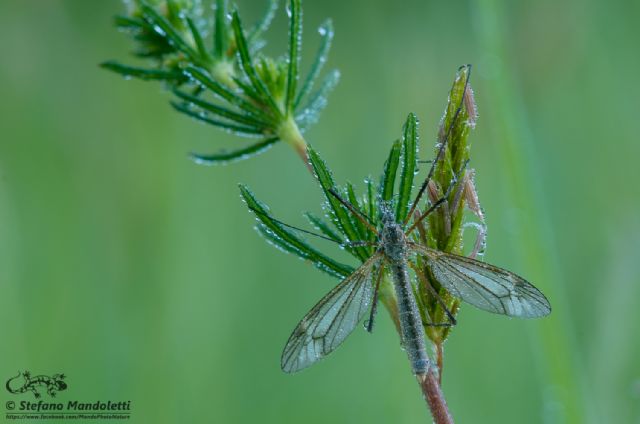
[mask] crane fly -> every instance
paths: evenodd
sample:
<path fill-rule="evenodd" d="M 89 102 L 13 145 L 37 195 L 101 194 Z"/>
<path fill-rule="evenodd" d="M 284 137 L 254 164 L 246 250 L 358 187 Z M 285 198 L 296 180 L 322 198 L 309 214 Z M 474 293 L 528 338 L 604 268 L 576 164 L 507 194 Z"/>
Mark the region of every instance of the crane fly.
<path fill-rule="evenodd" d="M 383 209 L 381 232 L 376 231 L 379 240 L 374 254 L 319 301 L 304 317 L 293 331 L 283 351 L 281 363 L 284 372 L 293 373 L 309 366 L 326 356 L 338 347 L 355 328 L 370 309 L 369 329 L 372 324 L 379 285 L 385 273 L 390 271 L 397 300 L 402 342 L 409 357 L 414 374 L 424 374 L 429 369 L 429 359 L 426 352 L 424 328 L 407 269 L 421 272 L 411 257 L 418 255 L 425 259 L 426 265 L 440 284 L 454 296 L 481 309 L 494 313 L 523 318 L 534 318 L 548 315 L 551 310 L 549 303 L 542 293 L 525 279 L 509 271 L 474 259 L 429 248 L 409 240 L 410 230 L 405 231 L 390 210 Z"/>
<path fill-rule="evenodd" d="M 388 205 L 381 204 L 381 227 L 379 232 L 370 219 L 332 189 L 328 190 L 344 207 L 367 227 L 376 237 L 374 253 L 358 268 L 321 299 L 302 319 L 293 331 L 287 342 L 281 357 L 281 367 L 284 372 L 293 373 L 310 366 L 329 354 L 342 343 L 369 311 L 370 315 L 366 330 L 371 331 L 375 314 L 380 283 L 386 274 L 390 274 L 397 300 L 401 339 L 415 375 L 424 375 L 430 367 L 430 361 L 426 351 L 424 326 L 414 293 L 409 274 L 409 267 L 418 275 L 422 272 L 414 258 L 420 256 L 432 277 L 452 295 L 483 310 L 512 317 L 529 318 L 543 317 L 551 312 L 550 304 L 543 294 L 525 279 L 507 270 L 467 257 L 436 250 L 416 243 L 410 238 L 411 234 L 424 219 L 444 202 L 457 180 L 452 183 L 444 196 L 434 203 L 422 214 L 418 214 L 417 207 L 432 177 L 437 163 L 442 160 L 446 144 L 463 107 L 462 100 L 454 115 L 427 176 L 420 188 L 405 219 L 400 223 Z M 455 319 L 432 287 L 426 284 L 449 317 L 450 325 L 455 324 Z M 408 226 L 415 212 L 417 216 L 412 225 Z M 464 88 L 466 95 L 468 76 Z M 426 325 L 447 325 L 428 323 Z"/>

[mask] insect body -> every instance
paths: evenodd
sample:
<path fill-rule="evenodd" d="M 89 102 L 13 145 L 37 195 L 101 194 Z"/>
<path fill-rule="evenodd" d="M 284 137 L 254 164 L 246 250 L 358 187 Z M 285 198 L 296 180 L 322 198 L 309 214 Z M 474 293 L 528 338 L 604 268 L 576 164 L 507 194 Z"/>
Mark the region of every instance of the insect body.
<path fill-rule="evenodd" d="M 424 328 L 409 276 L 407 262 L 409 251 L 405 234 L 400 224 L 396 223 L 393 215 L 388 211 L 382 215 L 383 228 L 381 234 L 381 239 L 380 249 L 390 269 L 398 304 L 398 313 L 403 345 L 408 355 L 414 374 L 422 374 L 427 372 L 429 365 L 429 360 L 426 352 Z"/>
<path fill-rule="evenodd" d="M 425 374 L 431 364 L 426 352 L 424 327 L 414 294 L 408 270 L 409 266 L 420 273 L 419 269 L 412 261 L 412 256 L 419 255 L 426 259 L 426 264 L 438 282 L 453 295 L 481 309 L 495 313 L 524 318 L 534 318 L 548 315 L 551 310 L 549 303 L 541 292 L 524 279 L 511 272 L 477 260 L 424 247 L 409 240 L 408 236 L 415 226 L 410 227 L 405 233 L 402 224 L 396 222 L 392 212 L 383 210 L 381 231 L 372 228 L 379 238 L 376 251 L 368 260 L 324 297 L 311 309 L 294 330 L 284 349 L 281 361 L 282 370 L 289 373 L 306 368 L 330 353 L 351 333 L 367 312 L 374 298 L 373 275 L 383 276 L 388 269 L 392 278 L 396 295 L 403 346 L 408 354 L 414 374 Z"/>

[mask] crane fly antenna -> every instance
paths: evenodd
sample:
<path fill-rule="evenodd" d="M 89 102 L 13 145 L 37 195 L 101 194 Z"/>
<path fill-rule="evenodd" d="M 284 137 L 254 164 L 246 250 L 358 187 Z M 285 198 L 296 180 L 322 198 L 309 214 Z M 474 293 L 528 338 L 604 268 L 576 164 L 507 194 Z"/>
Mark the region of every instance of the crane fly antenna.
<path fill-rule="evenodd" d="M 287 224 L 268 215 L 248 205 L 248 207 L 251 211 L 257 215 L 265 217 L 274 222 L 285 227 L 295 230 L 299 232 L 311 235 L 329 241 L 343 245 L 343 243 L 341 243 L 336 240 L 317 233 L 300 228 Z"/>
<path fill-rule="evenodd" d="M 332 195 L 367 227 L 371 231 L 377 236 L 380 236 L 376 228 L 371 222 L 370 218 L 362 212 L 357 209 L 354 205 L 344 199 L 338 194 L 334 188 L 331 188 L 327 191 Z"/>
<path fill-rule="evenodd" d="M 332 242 L 337 244 L 341 247 L 348 247 L 371 246 L 376 244 L 368 241 L 349 241 L 341 242 L 332 238 L 307 230 L 285 223 L 250 206 L 247 207 L 257 215 L 265 217 L 278 224 L 296 231 L 317 237 L 318 238 Z"/>
<path fill-rule="evenodd" d="M 465 94 L 468 89 L 471 72 L 471 65 L 465 65 L 468 69 L 467 75 L 464 86 L 463 93 L 461 97 L 460 102 L 456 110 L 445 136 L 440 145 L 438 153 L 432 163 L 430 170 L 417 195 L 411 207 L 403 224 L 406 226 L 414 212 L 426 189 L 435 171 L 435 168 L 437 164 L 442 158 L 447 143 L 453 130 L 455 124 L 463 108 Z"/>

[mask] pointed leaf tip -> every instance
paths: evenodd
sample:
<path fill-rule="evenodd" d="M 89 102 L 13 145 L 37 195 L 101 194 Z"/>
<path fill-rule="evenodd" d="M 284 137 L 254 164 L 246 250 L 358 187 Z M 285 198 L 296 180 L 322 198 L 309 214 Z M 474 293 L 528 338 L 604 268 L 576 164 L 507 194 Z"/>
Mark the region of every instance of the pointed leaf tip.
<path fill-rule="evenodd" d="M 401 153 L 402 145 L 398 138 L 393 144 L 385 164 L 380 186 L 380 195 L 383 201 L 388 202 L 392 199 L 394 191 L 395 181 Z"/>
<path fill-rule="evenodd" d="M 417 128 L 418 122 L 415 114 L 411 113 L 408 116 L 403 129 L 402 154 L 403 160 L 399 188 L 399 194 L 398 203 L 396 211 L 396 217 L 399 222 L 404 222 L 408 211 L 416 168 L 418 142 Z"/>

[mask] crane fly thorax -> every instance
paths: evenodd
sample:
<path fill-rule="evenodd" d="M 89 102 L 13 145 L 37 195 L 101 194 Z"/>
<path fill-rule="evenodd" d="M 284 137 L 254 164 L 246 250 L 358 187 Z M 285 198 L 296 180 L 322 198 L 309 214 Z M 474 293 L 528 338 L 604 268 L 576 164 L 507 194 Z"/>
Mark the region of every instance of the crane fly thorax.
<path fill-rule="evenodd" d="M 381 233 L 381 239 L 382 249 L 385 255 L 390 259 L 396 261 L 405 259 L 407 250 L 406 239 L 402 226 L 394 222 L 388 222 L 390 223 L 385 223 Z"/>

